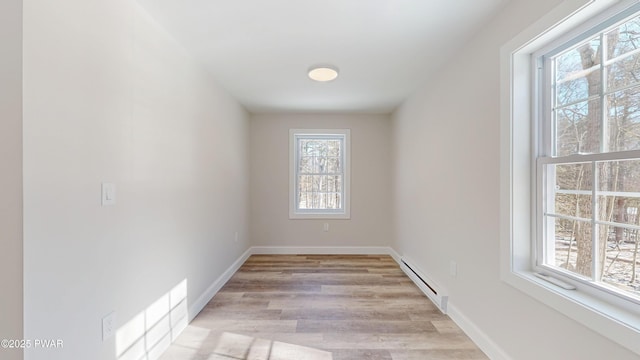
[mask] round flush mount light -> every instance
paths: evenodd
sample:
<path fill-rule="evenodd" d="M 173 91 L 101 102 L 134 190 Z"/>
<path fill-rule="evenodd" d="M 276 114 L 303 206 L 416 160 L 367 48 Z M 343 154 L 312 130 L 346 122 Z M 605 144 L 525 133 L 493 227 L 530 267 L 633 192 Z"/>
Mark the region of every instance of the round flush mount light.
<path fill-rule="evenodd" d="M 309 69 L 308 76 L 313 80 L 320 82 L 326 82 L 334 80 L 338 77 L 338 68 L 331 66 L 323 65 L 321 66 L 315 66 Z"/>

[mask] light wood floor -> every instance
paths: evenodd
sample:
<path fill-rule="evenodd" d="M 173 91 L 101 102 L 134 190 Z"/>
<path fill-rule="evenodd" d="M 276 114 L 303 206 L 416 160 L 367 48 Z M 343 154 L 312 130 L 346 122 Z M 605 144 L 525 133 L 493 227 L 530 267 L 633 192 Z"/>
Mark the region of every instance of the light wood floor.
<path fill-rule="evenodd" d="M 488 359 L 472 341 L 446 316 L 441 313 L 404 274 L 390 256 L 330 255 L 253 255 L 240 269 L 192 322 L 163 356 L 161 360 L 225 360 L 236 359 L 259 360 L 330 360 L 391 359 L 395 360 Z"/>

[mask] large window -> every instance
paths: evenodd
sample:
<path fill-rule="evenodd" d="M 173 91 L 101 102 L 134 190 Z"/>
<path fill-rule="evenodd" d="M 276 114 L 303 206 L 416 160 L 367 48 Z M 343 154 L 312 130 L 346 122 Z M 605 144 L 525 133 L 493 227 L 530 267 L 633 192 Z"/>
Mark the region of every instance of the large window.
<path fill-rule="evenodd" d="M 564 0 L 553 10 L 520 33 L 501 48 L 501 169 L 500 178 L 501 280 L 590 329 L 640 355 L 640 236 L 640 5 L 634 0 Z"/>
<path fill-rule="evenodd" d="M 588 29 L 578 37 L 562 43 L 552 51 L 541 55 L 536 63 L 542 66 L 539 84 L 541 89 L 538 136 L 539 148 L 537 159 L 538 249 L 536 263 L 543 268 L 566 280 L 581 282 L 640 303 L 640 200 L 640 17 L 638 13 L 626 11 Z"/>
<path fill-rule="evenodd" d="M 349 218 L 349 146 L 350 134 L 349 130 L 294 130 L 290 130 L 290 218 Z"/>

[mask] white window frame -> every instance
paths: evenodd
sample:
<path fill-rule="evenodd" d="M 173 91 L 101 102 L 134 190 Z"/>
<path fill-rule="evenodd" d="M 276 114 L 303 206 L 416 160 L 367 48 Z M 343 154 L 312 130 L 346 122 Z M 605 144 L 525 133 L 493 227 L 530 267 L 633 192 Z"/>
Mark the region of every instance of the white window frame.
<path fill-rule="evenodd" d="M 290 129 L 290 137 L 289 151 L 290 155 L 289 166 L 289 219 L 350 219 L 350 189 L 351 165 L 350 158 L 351 154 L 350 135 L 350 129 Z M 332 137 L 335 136 L 343 141 L 342 148 L 343 185 L 342 188 L 342 209 L 337 210 L 329 209 L 299 209 L 297 200 L 298 196 L 298 155 L 297 138 L 306 138 L 321 137 L 326 136 Z"/>
<path fill-rule="evenodd" d="M 554 42 L 567 41 L 578 35 L 575 31 L 579 24 L 591 21 L 594 25 L 631 6 L 639 1 L 593 0 L 565 0 L 545 16 L 522 32 L 501 48 L 501 100 L 500 217 L 501 261 L 500 274 L 503 281 L 530 296 L 609 339 L 640 355 L 640 312 L 637 306 L 630 306 L 629 302 L 577 282 L 565 281 L 570 285 L 576 286 L 577 290 L 568 290 L 536 276 L 539 269 L 535 261 L 538 251 L 537 245 L 538 219 L 537 199 L 536 158 L 539 140 L 536 120 L 540 110 L 536 105 L 539 100 L 539 85 L 536 81 L 538 71 L 534 54 Z"/>
<path fill-rule="evenodd" d="M 572 286 L 577 283 L 598 288 L 595 293 L 603 293 L 607 302 L 620 300 L 609 296 L 609 294 L 623 298 L 622 307 L 628 299 L 633 307 L 640 305 L 640 299 L 631 297 L 619 290 L 602 282 L 595 282 L 565 271 L 560 271 L 557 267 L 544 265 L 544 256 L 549 256 L 554 252 L 547 248 L 554 246 L 542 239 L 555 233 L 551 225 L 545 221 L 543 214 L 553 208 L 555 197 L 554 191 L 548 184 L 555 182 L 555 172 L 549 171 L 545 174 L 545 167 L 562 164 L 590 163 L 593 167 L 593 174 L 596 175 L 595 165 L 599 162 L 640 159 L 640 150 L 632 150 L 613 152 L 608 152 L 603 148 L 601 153 L 556 156 L 554 148 L 552 130 L 553 124 L 551 99 L 554 95 L 552 89 L 552 57 L 607 29 L 632 15 L 637 16 L 640 6 L 636 5 L 619 10 L 619 6 L 604 12 L 576 28 L 574 32 L 580 32 L 579 36 L 567 41 L 566 38 L 574 35 L 573 31 L 532 54 L 534 63 L 535 81 L 534 89 L 538 89 L 539 94 L 533 94 L 537 100 L 535 105 L 538 109 L 534 125 L 538 132 L 537 139 L 541 140 L 534 144 L 534 154 L 537 154 L 535 175 L 532 180 L 536 182 L 536 194 L 546 194 L 537 199 L 536 210 L 538 220 L 536 225 L 537 243 L 535 267 L 537 271 L 550 273 L 565 280 L 571 279 Z M 607 224 L 622 227 L 628 224 L 607 222 L 597 219 L 597 213 L 593 210 L 591 219 L 581 219 L 595 226 Z M 599 265 L 597 259 L 598 248 L 594 244 L 593 266 L 595 274 Z M 612 92 L 602 83 L 599 96 L 601 99 Z M 552 211 L 547 215 L 549 219 L 568 218 L 563 215 L 557 214 Z M 607 61 L 602 59 L 600 72 L 604 75 Z M 591 192 L 594 200 L 598 194 L 594 180 L 594 186 Z M 602 116 L 602 121 L 606 121 L 606 117 Z M 547 209 L 543 209 L 546 201 Z"/>

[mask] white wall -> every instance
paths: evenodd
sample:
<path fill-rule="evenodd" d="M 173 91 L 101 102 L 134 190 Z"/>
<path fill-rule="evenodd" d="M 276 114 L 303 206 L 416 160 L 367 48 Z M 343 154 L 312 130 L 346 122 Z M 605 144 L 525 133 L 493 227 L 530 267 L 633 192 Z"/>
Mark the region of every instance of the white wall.
<path fill-rule="evenodd" d="M 391 238 L 390 149 L 390 118 L 386 115 L 291 114 L 252 115 L 250 128 L 251 164 L 251 240 L 253 246 L 388 246 Z M 293 128 L 310 129 L 351 128 L 351 220 L 290 220 L 288 211 L 289 197 L 289 131 Z M 325 221 L 330 226 L 328 232 L 322 231 Z"/>
<path fill-rule="evenodd" d="M 502 45 L 557 4 L 557 0 L 539 1 L 514 1 L 465 46 L 425 87 L 404 103 L 393 115 L 393 143 L 396 174 L 394 189 L 395 199 L 396 251 L 410 255 L 420 266 L 449 291 L 452 312 L 465 317 L 501 349 L 511 359 L 637 359 L 637 356 L 501 282 L 499 275 L 499 50 Z M 455 279 L 449 275 L 449 263 L 452 259 L 458 263 L 458 274 Z"/>
<path fill-rule="evenodd" d="M 0 298 L 0 339 L 22 339 L 23 329 L 22 311 L 23 307 L 23 277 L 22 268 L 23 264 L 22 215 L 22 0 L 2 0 L 0 4 L 0 75 L 0 198 L 0 272 L 1 293 Z M 8 360 L 22 359 L 22 351 L 18 349 L 0 349 L 0 358 Z"/>
<path fill-rule="evenodd" d="M 25 337 L 29 339 L 59 339 L 64 341 L 64 349 L 29 349 L 26 359 L 116 359 L 114 338 L 101 342 L 101 318 L 114 310 L 118 329 L 186 278 L 189 306 L 248 248 L 248 114 L 215 83 L 133 0 L 70 0 L 60 1 L 26 0 L 24 11 L 24 157 Z M 101 207 L 101 182 L 113 182 L 117 185 L 116 206 Z"/>

